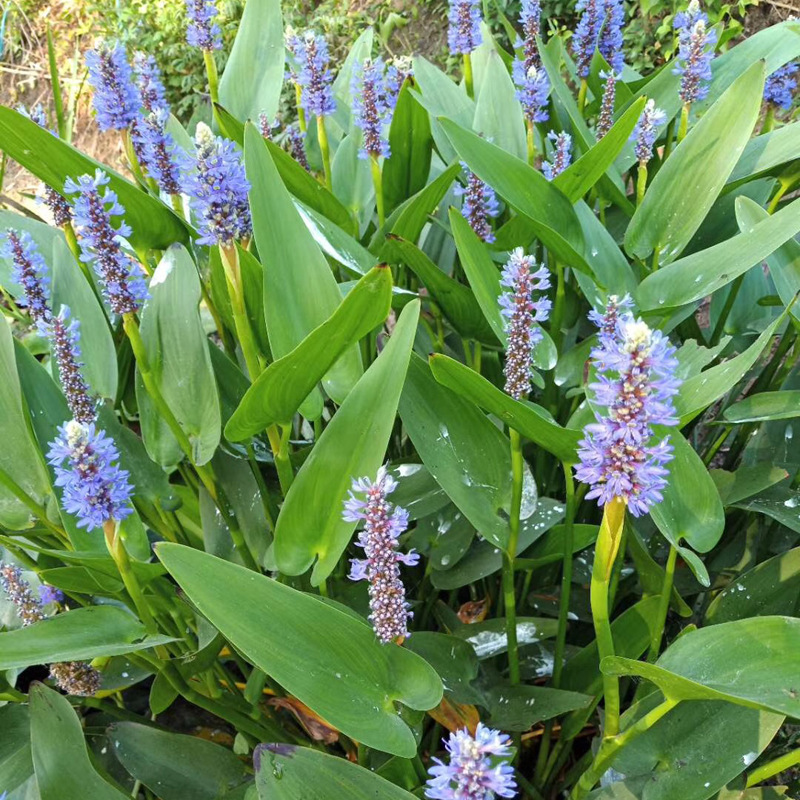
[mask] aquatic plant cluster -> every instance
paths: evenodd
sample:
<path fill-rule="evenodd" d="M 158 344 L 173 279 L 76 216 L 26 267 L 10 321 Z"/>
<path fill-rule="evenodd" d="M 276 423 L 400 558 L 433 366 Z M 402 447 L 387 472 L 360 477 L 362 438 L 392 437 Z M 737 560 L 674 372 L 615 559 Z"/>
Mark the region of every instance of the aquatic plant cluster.
<path fill-rule="evenodd" d="M 44 108 L 0 108 L 0 150 L 44 181 L 37 205 L 6 204 L 0 224 L 0 715 L 0 800 L 214 797 L 281 800 L 426 797 L 438 800 L 776 797 L 793 791 L 800 649 L 800 458 L 793 442 L 800 406 L 800 233 L 797 107 L 800 24 L 792 18 L 736 43 L 692 0 L 674 15 L 675 55 L 657 74 L 639 74 L 625 61 L 623 0 L 578 0 L 578 27 L 567 33 L 533 0 L 496 37 L 478 0 L 450 0 L 447 22 L 453 73 L 382 48 L 367 29 L 340 62 L 319 30 L 282 30 L 279 0 L 249 0 L 222 75 L 220 9 L 213 0 L 186 0 L 186 42 L 202 52 L 205 74 L 194 76 L 203 112 L 187 123 L 171 113 L 156 53 L 130 51 L 122 41 L 98 41 L 84 54 L 97 134 L 122 144 L 126 174 L 81 155 L 69 142 L 69 102 L 53 64 L 53 123 Z"/>

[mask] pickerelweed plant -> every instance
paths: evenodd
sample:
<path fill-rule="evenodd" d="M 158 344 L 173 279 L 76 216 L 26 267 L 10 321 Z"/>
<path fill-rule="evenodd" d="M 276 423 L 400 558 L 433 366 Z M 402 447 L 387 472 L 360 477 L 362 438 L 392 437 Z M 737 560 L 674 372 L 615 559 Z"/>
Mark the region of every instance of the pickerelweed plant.
<path fill-rule="evenodd" d="M 525 0 L 501 43 L 481 19 L 482 3 L 452 0 L 447 25 L 458 76 L 381 49 L 367 29 L 340 63 L 319 31 L 283 31 L 278 0 L 249 0 L 223 74 L 216 72 L 221 39 L 213 0 L 187 0 L 187 42 L 203 51 L 207 73 L 194 76 L 202 113 L 187 126 L 170 113 L 155 52 L 131 52 L 115 40 L 99 42 L 85 54 L 97 137 L 123 137 L 128 170 L 103 165 L 63 142 L 64 105 L 54 67 L 53 126 L 43 108 L 0 109 L 0 150 L 43 181 L 41 204 L 2 196 L 0 257 L 0 796 L 6 800 L 381 799 L 710 800 L 792 796 L 800 711 L 800 448 L 796 445 L 800 400 L 800 138 L 795 120 L 800 24 L 790 19 L 736 43 L 693 1 L 674 16 L 675 57 L 654 75 L 632 70 L 622 46 L 626 7 L 620 0 L 581 0 L 577 30 L 561 37 L 536 0 Z"/>

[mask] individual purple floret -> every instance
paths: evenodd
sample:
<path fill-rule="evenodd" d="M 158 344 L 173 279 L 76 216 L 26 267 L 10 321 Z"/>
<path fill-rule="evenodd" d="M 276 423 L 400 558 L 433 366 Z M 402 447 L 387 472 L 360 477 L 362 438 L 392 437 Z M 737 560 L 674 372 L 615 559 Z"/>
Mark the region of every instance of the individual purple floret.
<path fill-rule="evenodd" d="M 80 238 L 81 260 L 92 265 L 103 287 L 106 298 L 112 311 L 118 314 L 135 313 L 149 295 L 140 264 L 133 261 L 121 248 L 120 239 L 128 237 L 132 231 L 123 219 L 115 229 L 110 218 L 124 216 L 125 210 L 119 203 L 115 192 L 107 188 L 101 193 L 101 188 L 107 186 L 110 179 L 106 173 L 98 169 L 93 177 L 87 174 L 82 175 L 76 180 L 68 179 L 65 185 L 65 194 L 77 194 L 74 204 L 75 223 Z"/>
<path fill-rule="evenodd" d="M 704 99 L 708 93 L 707 82 L 712 79 L 711 62 L 715 56 L 714 49 L 717 39 L 716 31 L 707 29 L 708 20 L 706 15 L 700 11 L 699 0 L 691 0 L 686 11 L 677 14 L 673 24 L 679 35 L 679 51 L 674 74 L 682 75 L 679 93 L 682 103 L 687 104 Z"/>
<path fill-rule="evenodd" d="M 153 56 L 140 51 L 134 53 L 133 67 L 140 91 L 142 105 L 147 112 L 152 113 L 163 109 L 168 117 L 170 109 L 161 77 L 161 73 Z"/>
<path fill-rule="evenodd" d="M 516 90 L 515 96 L 521 103 L 526 120 L 531 124 L 546 121 L 549 117 L 547 109 L 548 96 L 550 91 L 550 81 L 544 69 L 532 66 L 526 70 L 525 62 L 515 59 L 512 65 L 512 72 Z"/>
<path fill-rule="evenodd" d="M 653 154 L 653 149 L 658 133 L 658 127 L 664 124 L 666 120 L 666 113 L 660 109 L 656 108 L 654 100 L 650 99 L 646 104 L 630 138 L 635 144 L 635 154 L 639 164 L 646 164 L 651 158 Z"/>
<path fill-rule="evenodd" d="M 544 336 L 537 324 L 548 318 L 552 304 L 549 298 L 538 295 L 550 288 L 549 271 L 543 266 L 538 269 L 533 257 L 525 254 L 521 247 L 512 252 L 501 276 L 501 286 L 508 288 L 499 297 L 501 312 L 505 319 L 508 336 L 506 348 L 505 375 L 505 392 L 518 401 L 526 397 L 531 392 L 532 356 L 535 346 Z"/>
<path fill-rule="evenodd" d="M 48 320 L 50 316 L 50 279 L 48 267 L 32 236 L 26 231 L 18 231 L 14 229 L 7 229 L 0 253 L 5 258 L 11 259 L 13 265 L 12 279 L 22 287 L 24 297 L 19 299 L 20 305 L 26 306 L 32 321 Z"/>
<path fill-rule="evenodd" d="M 414 551 L 404 554 L 398 551 L 398 538 L 408 527 L 408 514 L 404 509 L 394 506 L 385 498 L 396 489 L 397 483 L 388 473 L 385 467 L 381 467 L 374 482 L 367 478 L 354 479 L 348 498 L 344 504 L 343 520 L 350 522 L 364 520 L 365 524 L 356 541 L 357 545 L 365 550 L 365 559 L 351 559 L 352 568 L 349 577 L 353 580 L 368 580 L 371 613 L 369 619 L 378 638 L 382 643 L 399 642 L 408 637 L 407 621 L 412 615 L 405 597 L 405 590 L 400 575 L 400 563 L 413 567 L 419 560 L 419 555 Z M 355 494 L 364 494 L 363 500 Z"/>
<path fill-rule="evenodd" d="M 450 0 L 448 16 L 448 42 L 450 53 L 454 55 L 461 54 L 471 54 L 482 42 L 482 35 L 480 30 L 481 18 L 480 0 Z"/>
<path fill-rule="evenodd" d="M 473 230 L 483 241 L 490 243 L 495 240 L 494 233 L 489 222 L 490 218 L 496 217 L 499 212 L 499 203 L 493 189 L 468 169 L 462 161 L 462 167 L 467 170 L 467 179 L 466 186 L 457 186 L 455 190 L 456 196 L 463 196 L 461 214 L 468 221 Z"/>
<path fill-rule="evenodd" d="M 428 770 L 431 776 L 426 785 L 425 796 L 434 800 L 490 800 L 496 796 L 503 798 L 512 798 L 517 796 L 517 787 L 514 776 L 514 770 L 508 760 L 511 754 L 510 737 L 479 722 L 473 738 L 465 728 L 452 733 L 444 744 L 450 757 L 447 764 L 437 758 L 433 758 L 435 765 Z"/>
<path fill-rule="evenodd" d="M 571 164 L 571 155 L 572 139 L 570 135 L 564 132 L 558 133 L 551 131 L 548 136 L 554 144 L 554 153 L 552 162 L 544 162 L 542 165 L 542 171 L 547 180 L 551 181 L 565 170 Z"/>
<path fill-rule="evenodd" d="M 218 11 L 213 0 L 186 0 L 186 8 L 188 20 L 186 35 L 188 44 L 208 52 L 222 48 L 221 30 L 216 21 Z"/>
<path fill-rule="evenodd" d="M 604 0 L 602 25 L 598 36 L 597 48 L 610 66 L 612 70 L 618 72 L 622 69 L 624 61 L 623 46 L 623 35 L 622 31 L 625 20 L 625 13 L 623 0 Z"/>
<path fill-rule="evenodd" d="M 246 177 L 241 155 L 232 141 L 215 136 L 206 124 L 198 123 L 195 136 L 195 155 L 181 158 L 183 191 L 189 195 L 200 233 L 199 244 L 230 246 L 234 241 L 249 238 L 252 233 L 252 222 L 248 202 L 249 182 Z"/>
<path fill-rule="evenodd" d="M 0 584 L 10 601 L 15 607 L 24 627 L 43 621 L 47 618 L 42 605 L 48 602 L 44 590 L 50 590 L 61 595 L 63 600 L 63 593 L 52 587 L 40 587 L 41 599 L 36 597 L 18 567 L 0 561 Z M 63 662 L 50 664 L 50 674 L 60 688 L 68 694 L 78 696 L 92 696 L 100 689 L 101 676 L 95 668 L 85 662 Z M 5 798 L 5 793 L 0 798 Z"/>
<path fill-rule="evenodd" d="M 599 33 L 602 22 L 603 0 L 578 0 L 576 10 L 582 13 L 573 37 L 573 49 L 576 65 L 577 73 L 580 78 L 588 77 L 591 63 L 597 43 Z"/>
<path fill-rule="evenodd" d="M 789 63 L 775 71 L 767 78 L 764 89 L 764 100 L 787 111 L 791 108 L 793 100 L 793 93 L 797 87 L 798 82 L 795 76 L 800 68 L 797 63 Z"/>
<path fill-rule="evenodd" d="M 393 67 L 385 68 L 380 58 L 366 60 L 354 69 L 351 83 L 353 120 L 362 132 L 363 144 L 359 152 L 359 158 L 387 158 L 391 155 L 388 139 L 388 129 L 397 99 L 397 78 Z"/>
<path fill-rule="evenodd" d="M 64 595 L 63 591 L 53 586 L 46 584 L 39 585 L 40 600 L 42 605 L 59 604 L 64 601 Z"/>
<path fill-rule="evenodd" d="M 672 459 L 669 436 L 652 445 L 654 425 L 672 426 L 678 424 L 672 399 L 677 394 L 681 381 L 673 376 L 678 365 L 674 348 L 661 332 L 652 330 L 629 312 L 619 313 L 626 300 L 611 298 L 606 316 L 593 315 L 592 319 L 601 321 L 600 343 L 591 353 L 597 372 L 597 381 L 590 385 L 596 404 L 607 409 L 603 414 L 595 413 L 595 422 L 587 425 L 578 452 L 580 463 L 576 469 L 576 477 L 591 487 L 586 499 L 596 498 L 601 506 L 617 498 L 624 500 L 634 516 L 641 516 L 662 500 L 668 472 L 664 465 Z"/>
<path fill-rule="evenodd" d="M 113 44 L 101 42 L 94 49 L 87 52 L 85 58 L 88 69 L 88 82 L 94 88 L 93 103 L 98 125 L 102 131 L 127 129 L 137 118 L 142 101 L 139 91 L 134 83 L 132 71 L 127 59 L 124 47 L 119 43 Z"/>
<path fill-rule="evenodd" d="M 56 476 L 55 484 L 63 489 L 63 502 L 66 512 L 78 518 L 78 526 L 90 531 L 102 527 L 108 520 L 121 521 L 132 513 L 130 500 L 134 490 L 128 480 L 129 473 L 118 467 L 119 453 L 112 439 L 92 423 L 84 424 L 73 419 L 59 427 L 59 435 L 51 444 L 47 455 L 48 461 L 54 468 Z"/>
<path fill-rule="evenodd" d="M 295 77 L 297 83 L 301 88 L 301 105 L 305 112 L 320 117 L 332 115 L 336 110 L 336 103 L 333 96 L 332 85 L 333 77 L 329 67 L 330 59 L 327 43 L 323 37 L 308 30 L 302 37 L 294 36 L 287 40 L 287 44 L 298 65 L 298 71 Z"/>
<path fill-rule="evenodd" d="M 62 306 L 60 313 L 48 322 L 39 322 L 39 331 L 50 339 L 52 355 L 58 366 L 58 373 L 67 403 L 73 418 L 82 423 L 94 422 L 96 416 L 96 405 L 93 399 L 88 385 L 84 379 L 81 371 L 84 366 L 81 357 L 79 323 L 78 319 L 70 319 L 70 311 L 68 307 Z"/>
<path fill-rule="evenodd" d="M 176 147 L 173 138 L 165 129 L 170 115 L 163 107 L 138 119 L 132 133 L 132 138 L 141 167 L 153 178 L 161 191 L 171 195 L 180 194 L 179 169 L 175 156 Z"/>
<path fill-rule="evenodd" d="M 289 154 L 308 172 L 312 171 L 308 162 L 304 143 L 305 135 L 296 124 L 292 124 L 287 127 L 286 132 Z"/>
<path fill-rule="evenodd" d="M 523 55 L 525 74 L 533 67 L 538 69 L 541 65 L 541 61 L 536 40 L 540 33 L 540 25 L 541 9 L 540 0 L 522 0 L 519 22 L 522 28 L 523 36 L 521 42 L 517 42 L 516 46 L 523 48 Z"/>
<path fill-rule="evenodd" d="M 612 70 L 608 71 L 602 71 L 599 76 L 605 80 L 601 104 L 601 108 L 598 116 L 597 127 L 596 131 L 598 140 L 604 137 L 610 130 L 613 125 L 613 120 L 616 92 L 616 85 L 621 76 Z"/>

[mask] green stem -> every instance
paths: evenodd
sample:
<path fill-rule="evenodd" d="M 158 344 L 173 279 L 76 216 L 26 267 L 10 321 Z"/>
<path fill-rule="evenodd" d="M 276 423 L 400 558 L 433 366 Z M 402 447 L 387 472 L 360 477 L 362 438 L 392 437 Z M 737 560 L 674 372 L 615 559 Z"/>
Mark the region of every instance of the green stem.
<path fill-rule="evenodd" d="M 370 159 L 371 170 L 373 183 L 376 195 L 376 203 L 378 219 L 378 228 L 384 227 L 385 221 L 385 214 L 381 167 L 377 156 L 372 155 Z"/>
<path fill-rule="evenodd" d="M 677 549 L 671 544 L 669 552 L 656 620 L 656 624 L 652 630 L 651 642 L 647 660 L 653 663 L 657 658 L 663 637 L 671 597 L 674 583 L 674 576 L 677 558 Z"/>
<path fill-rule="evenodd" d="M 587 80 L 583 78 L 580 84 L 578 98 L 578 108 L 582 114 L 586 103 L 588 86 Z"/>
<path fill-rule="evenodd" d="M 73 226 L 71 222 L 66 222 L 62 228 L 69 248 L 72 254 L 89 284 L 94 290 L 94 283 L 92 280 L 88 264 L 81 260 L 81 252 Z"/>
<path fill-rule="evenodd" d="M 682 107 L 679 127 L 677 137 L 677 144 L 680 144 L 683 140 L 688 132 L 689 116 L 691 104 L 689 103 L 685 103 Z"/>
<path fill-rule="evenodd" d="M 565 270 L 563 266 L 560 262 L 556 262 L 557 282 L 555 300 L 551 320 L 550 333 L 556 348 L 560 348 L 562 337 L 562 327 L 564 316 L 566 292 Z"/>
<path fill-rule="evenodd" d="M 761 782 L 781 773 L 790 768 L 800 764 L 800 747 L 787 753 L 771 761 L 756 769 L 747 776 L 746 788 L 750 788 Z"/>
<path fill-rule="evenodd" d="M 778 204 L 783 197 L 792 185 L 793 181 L 779 180 L 780 186 L 778 191 L 772 199 L 767 209 L 769 214 L 773 214 L 777 208 Z"/>
<path fill-rule="evenodd" d="M 288 450 L 288 435 L 290 431 L 290 426 L 286 426 L 281 434 L 277 424 L 273 424 L 267 430 L 267 435 L 273 454 L 274 461 L 278 476 L 282 493 L 285 497 L 293 481 L 294 476 L 289 457 Z"/>
<path fill-rule="evenodd" d="M 674 116 L 668 124 L 665 135 L 665 144 L 662 157 L 662 164 L 666 161 L 672 150 L 674 142 L 675 124 Z"/>
<path fill-rule="evenodd" d="M 562 543 L 564 551 L 558 625 L 555 649 L 553 673 L 553 686 L 559 689 L 561 680 L 566 642 L 566 638 L 571 591 L 573 564 L 574 532 L 574 521 L 577 507 L 574 483 L 571 468 L 569 464 L 562 462 L 565 481 L 566 495 L 566 506 L 564 528 Z"/>
<path fill-rule="evenodd" d="M 648 172 L 647 163 L 644 161 L 640 161 L 638 167 L 636 196 L 636 204 L 637 206 L 641 205 L 645 195 L 648 176 Z"/>
<path fill-rule="evenodd" d="M 304 108 L 302 106 L 302 88 L 300 84 L 295 84 L 295 89 L 296 109 L 298 120 L 298 125 L 300 130 L 304 135 L 307 131 L 307 122 Z"/>
<path fill-rule="evenodd" d="M 744 273 L 735 279 L 728 293 L 725 302 L 713 331 L 710 342 L 712 346 L 717 344 L 724 333 L 725 326 L 731 311 L 738 295 L 744 279 Z"/>
<path fill-rule="evenodd" d="M 535 124 L 529 119 L 526 120 L 527 136 L 526 138 L 527 142 L 527 150 L 528 162 L 531 166 L 535 166 L 536 156 L 535 133 Z"/>
<path fill-rule="evenodd" d="M 203 54 L 208 82 L 210 98 L 213 105 L 218 103 L 218 84 L 219 86 L 218 72 L 212 51 L 204 50 Z"/>
<path fill-rule="evenodd" d="M 520 680 L 520 671 L 516 624 L 516 596 L 514 580 L 514 562 L 519 541 L 520 519 L 523 484 L 523 460 L 521 435 L 512 427 L 509 431 L 511 450 L 512 480 L 512 490 L 509 526 L 510 530 L 507 550 L 503 553 L 503 588 L 509 664 L 509 678 L 512 685 L 518 684 Z"/>
<path fill-rule="evenodd" d="M 53 523 L 48 519 L 46 509 L 38 503 L 21 487 L 17 484 L 9 474 L 0 468 L 0 485 L 2 485 L 31 511 L 33 515 L 39 519 L 45 527 L 66 543 L 69 541 L 65 530 L 61 527 Z"/>
<path fill-rule="evenodd" d="M 257 348 L 247 312 L 238 251 L 234 243 L 228 246 L 219 245 L 219 250 L 225 275 L 235 329 L 240 343 L 251 382 L 255 382 L 262 370 Z"/>
<path fill-rule="evenodd" d="M 463 53 L 463 67 L 465 87 L 468 97 L 474 98 L 474 81 L 472 61 L 470 53 Z"/>
<path fill-rule="evenodd" d="M 570 796 L 570 800 L 581 800 L 588 795 L 594 786 L 611 765 L 621 749 L 637 737 L 651 728 L 664 716 L 678 704 L 679 700 L 666 699 L 623 732 L 611 738 L 607 738 L 602 744 L 592 765 L 582 776 Z"/>
<path fill-rule="evenodd" d="M 767 109 L 761 131 L 760 132 L 761 135 L 766 134 L 772 131 L 774 127 L 775 117 L 775 106 L 771 103 L 767 103 Z"/>
<path fill-rule="evenodd" d="M 651 266 L 651 271 L 653 272 L 657 271 L 659 267 L 660 253 L 660 246 L 656 246 L 653 251 Z"/>
<path fill-rule="evenodd" d="M 317 116 L 317 123 L 318 140 L 322 158 L 323 166 L 323 177 L 325 186 L 329 191 L 333 191 L 332 181 L 330 147 L 326 129 L 325 120 L 324 116 Z"/>
<path fill-rule="evenodd" d="M 122 130 L 122 138 L 123 148 L 126 155 L 131 170 L 136 179 L 144 186 L 146 186 L 146 179 L 143 173 L 135 151 L 133 147 L 130 128 Z"/>

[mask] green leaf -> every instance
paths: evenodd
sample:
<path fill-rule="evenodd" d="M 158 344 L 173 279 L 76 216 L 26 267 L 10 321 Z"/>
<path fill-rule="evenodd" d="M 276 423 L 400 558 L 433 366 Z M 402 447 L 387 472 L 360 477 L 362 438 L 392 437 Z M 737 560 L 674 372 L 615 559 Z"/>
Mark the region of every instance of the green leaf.
<path fill-rule="evenodd" d="M 41 800 L 127 800 L 128 795 L 123 793 L 104 780 L 95 770 L 90 761 L 79 718 L 67 698 L 39 683 L 33 683 L 29 695 L 32 756 L 39 793 Z"/>
<path fill-rule="evenodd" d="M 757 136 L 749 141 L 728 180 L 724 191 L 729 191 L 744 183 L 772 173 L 779 167 L 797 158 L 800 154 L 800 121 L 780 127 L 768 133 Z"/>
<path fill-rule="evenodd" d="M 535 723 L 586 707 L 593 699 L 588 695 L 548 687 L 523 685 L 521 686 L 499 685 L 495 684 L 487 692 L 487 707 L 490 713 L 489 725 L 507 731 L 528 731 Z"/>
<path fill-rule="evenodd" d="M 163 636 L 148 636 L 143 625 L 128 612 L 117 607 L 105 605 L 81 608 L 61 614 L 30 626 L 0 633 L 0 669 L 9 669 L 56 662 L 89 660 L 99 656 L 112 656 L 145 649 L 174 640 Z"/>
<path fill-rule="evenodd" d="M 780 391 L 758 393 L 733 404 L 724 410 L 723 416 L 726 421 L 735 424 L 793 418 L 800 416 L 800 390 L 786 390 Z"/>
<path fill-rule="evenodd" d="M 487 659 L 507 651 L 508 643 L 506 629 L 506 620 L 501 617 L 480 622 L 462 626 L 453 632 L 454 635 L 470 643 L 474 649 L 479 660 Z M 520 647 L 536 643 L 555 636 L 557 631 L 557 621 L 549 618 L 533 617 L 518 617 L 516 627 L 518 643 Z"/>
<path fill-rule="evenodd" d="M 758 495 L 736 503 L 733 507 L 766 515 L 793 531 L 800 533 L 800 515 L 797 510 L 800 506 L 800 492 L 785 486 L 774 486 Z"/>
<path fill-rule="evenodd" d="M 754 364 L 767 346 L 779 325 L 784 321 L 779 318 L 766 328 L 750 347 L 738 355 L 690 378 L 684 383 L 675 402 L 676 410 L 682 424 L 688 422 L 734 387 Z"/>
<path fill-rule="evenodd" d="M 413 800 L 413 795 L 372 772 L 345 759 L 307 748 L 281 744 L 260 744 L 254 752 L 254 763 L 256 767 L 256 784 L 259 800 Z"/>
<path fill-rule="evenodd" d="M 711 247 L 680 259 L 672 264 L 647 276 L 636 293 L 636 302 L 643 311 L 681 306 L 701 299 L 717 291 L 770 255 L 800 231 L 800 203 L 794 201 L 747 231 Z M 737 208 L 748 205 L 746 198 L 737 198 Z"/>
<path fill-rule="evenodd" d="M 358 222 L 358 228 L 360 232 L 364 231 L 372 216 L 375 192 L 369 161 L 359 157 L 360 141 L 360 133 L 351 133 L 344 137 L 333 156 L 331 167 L 333 192 L 351 212 Z"/>
<path fill-rule="evenodd" d="M 798 616 L 800 611 L 800 548 L 795 548 L 764 561 L 742 575 L 723 589 L 709 605 L 705 618 L 707 624 L 718 624 L 744 618 L 775 615 Z"/>
<path fill-rule="evenodd" d="M 778 467 L 765 468 L 764 464 L 752 465 L 743 464 L 734 472 L 730 472 L 720 469 L 711 470 L 710 473 L 717 487 L 724 505 L 726 506 L 740 502 L 757 494 L 784 480 L 789 475 L 785 469 Z"/>
<path fill-rule="evenodd" d="M 406 264 L 425 286 L 436 303 L 442 310 L 444 314 L 461 336 L 491 344 L 496 343 L 497 340 L 470 288 L 447 275 L 419 248 L 405 239 L 390 234 L 384 252 L 393 262 Z"/>
<path fill-rule="evenodd" d="M 255 241 L 264 261 L 264 304 L 271 349 L 275 358 L 281 358 L 293 350 L 304 338 L 333 314 L 341 301 L 341 294 L 328 264 L 306 227 L 281 179 L 262 137 L 251 123 L 245 128 L 245 164 L 248 178 L 252 185 L 250 195 Z M 362 367 L 358 350 L 354 346 L 339 360 L 323 380 L 324 388 L 335 402 L 341 403 L 361 375 Z"/>
<path fill-rule="evenodd" d="M 299 407 L 315 386 L 345 350 L 383 322 L 389 312 L 392 286 L 391 272 L 384 266 L 375 268 L 360 280 L 348 294 L 330 318 L 308 336 L 289 354 L 271 364 L 248 390 L 239 406 L 225 428 L 225 436 L 232 441 L 240 441 L 263 430 L 273 423 L 288 424 Z"/>
<path fill-rule="evenodd" d="M 398 97 L 389 130 L 389 141 L 391 157 L 384 161 L 382 175 L 384 200 L 388 213 L 425 187 L 430 171 L 432 152 L 432 139 L 428 114 L 415 98 L 412 90 L 413 76 L 405 81 Z"/>
<path fill-rule="evenodd" d="M 427 631 L 415 631 L 405 644 L 405 646 L 425 659 L 437 672 L 441 677 L 447 693 L 458 703 L 481 702 L 480 692 L 471 686 L 471 682 L 478 676 L 478 661 L 473 647 L 462 639 L 451 635 Z"/>
<path fill-rule="evenodd" d="M 131 775 L 164 800 L 215 800 L 245 781 L 247 774 L 244 765 L 234 753 L 224 747 L 194 736 L 176 734 L 132 722 L 114 722 L 108 729 L 108 737 L 114 744 L 114 755 Z"/>
<path fill-rule="evenodd" d="M 80 347 L 84 364 L 82 372 L 92 390 L 101 396 L 112 399 L 117 395 L 117 361 L 114 343 L 105 313 L 92 289 L 81 272 L 63 237 L 56 237 L 53 244 L 52 263 L 51 305 L 54 312 L 58 314 L 63 304 L 70 308 L 72 318 L 80 321 Z"/>
<path fill-rule="evenodd" d="M 699 552 L 707 552 L 715 546 L 722 535 L 725 525 L 724 509 L 717 489 L 702 460 L 685 438 L 678 431 L 670 431 L 670 444 L 674 447 L 673 459 L 669 464 L 668 484 L 663 493 L 663 501 L 653 506 L 650 511 L 651 517 L 661 532 L 675 546 L 683 539 Z M 669 431 L 661 427 L 658 432 L 659 438 Z"/>
<path fill-rule="evenodd" d="M 66 179 L 87 173 L 93 176 L 96 169 L 103 169 L 111 179 L 108 188 L 117 193 L 120 204 L 125 208 L 125 221 L 133 228 L 129 240 L 134 247 L 162 249 L 175 242 L 188 242 L 190 229 L 166 206 L 157 199 L 143 191 L 107 166 L 90 158 L 41 127 L 24 115 L 4 106 L 0 106 L 0 148 L 12 159 L 27 169 L 56 191 L 63 192 Z"/>
<path fill-rule="evenodd" d="M 499 547 L 503 547 L 508 539 L 508 524 L 503 507 L 510 499 L 510 448 L 506 436 L 475 406 L 435 381 L 427 364 L 417 356 L 412 356 L 399 408 L 400 414 L 409 436 L 423 462 L 454 503 L 484 537 Z"/>
<path fill-rule="evenodd" d="M 26 781 L 33 773 L 31 754 L 29 710 L 25 705 L 14 703 L 8 703 L 0 709 L 0 729 L 2 733 L 0 737 L 0 785 L 10 792 Z"/>
<path fill-rule="evenodd" d="M 512 155 L 523 160 L 527 158 L 526 128 L 521 106 L 516 97 L 516 89 L 507 69 L 497 51 L 493 49 L 489 54 L 480 91 L 477 97 L 473 127 L 474 131 Z"/>
<path fill-rule="evenodd" d="M 663 265 L 674 260 L 690 241 L 721 191 L 744 149 L 756 123 L 761 105 L 765 74 L 763 64 L 759 63 L 745 71 L 691 130 L 656 174 L 625 233 L 625 248 L 630 253 L 644 260 L 655 248 L 661 252 L 660 260 Z M 687 191 L 691 193 L 694 202 L 686 204 Z"/>
<path fill-rule="evenodd" d="M 486 411 L 493 414 L 533 442 L 567 463 L 575 463 L 577 446 L 582 434 L 578 431 L 562 428 L 545 409 L 531 402 L 516 400 L 499 389 L 477 372 L 445 355 L 435 354 L 430 357 L 431 372 L 437 381 L 462 396 L 471 400 Z"/>
<path fill-rule="evenodd" d="M 440 124 L 463 160 L 469 168 L 521 213 L 528 217 L 537 236 L 548 249 L 564 263 L 591 275 L 591 271 L 583 256 L 584 246 L 581 228 L 571 202 L 550 182 L 539 172 L 523 161 L 497 147 L 448 119 L 441 119 Z"/>
<path fill-rule="evenodd" d="M 221 104 L 240 120 L 257 121 L 260 113 L 266 114 L 267 119 L 272 120 L 278 109 L 285 68 L 285 53 L 283 23 L 279 0 L 257 0 L 246 4 L 232 48 L 219 84 L 219 95 Z"/>
<path fill-rule="evenodd" d="M 221 414 L 216 382 L 199 313 L 201 289 L 197 270 L 187 250 L 178 244 L 167 249 L 150 281 L 150 297 L 141 313 L 141 335 L 154 377 L 168 406 L 177 419 L 192 445 L 192 462 L 205 465 L 213 456 L 221 437 Z M 165 458 L 158 436 L 153 440 L 156 429 L 143 425 L 143 438 L 150 457 L 166 467 L 173 463 L 171 458 Z M 138 401 L 146 392 L 141 384 L 142 391 L 137 391 Z"/>
<path fill-rule="evenodd" d="M 301 574 L 313 564 L 312 584 L 317 585 L 332 572 L 349 541 L 356 525 L 341 519 L 340 511 L 353 477 L 374 475 L 382 463 L 391 432 L 414 338 L 419 314 L 419 301 L 413 301 L 402 312 L 389 342 L 341 406 L 323 432 L 290 488 L 278 519 L 275 534 L 275 555 L 279 570 L 290 575 Z"/>
<path fill-rule="evenodd" d="M 411 759 L 417 750 L 413 733 L 397 713 L 397 701 L 413 709 L 428 710 L 439 703 L 442 693 L 441 683 L 435 672 L 422 659 L 402 647 L 381 645 L 367 623 L 316 596 L 305 594 L 262 575 L 185 546 L 164 543 L 158 547 L 158 556 L 203 615 L 250 661 L 337 729 L 368 746 Z"/>
<path fill-rule="evenodd" d="M 45 505 L 47 497 L 50 493 L 49 482 L 42 458 L 31 435 L 27 419 L 23 410 L 19 379 L 16 365 L 13 339 L 8 322 L 3 314 L 0 324 L 0 438 L 4 444 L 0 452 L 0 468 L 5 472 L 32 498 L 41 505 Z M 0 524 L 12 530 L 29 527 L 31 522 L 29 509 L 4 487 L 0 485 Z"/>
<path fill-rule="evenodd" d="M 800 656 L 800 619 L 778 616 L 769 616 L 734 621 L 692 631 L 678 638 L 662 655 L 654 665 L 617 657 L 606 657 L 601 664 L 603 672 L 610 675 L 636 675 L 654 682 L 666 697 L 677 700 L 721 700 L 797 718 L 800 713 L 800 694 L 795 687 L 797 661 Z"/>

